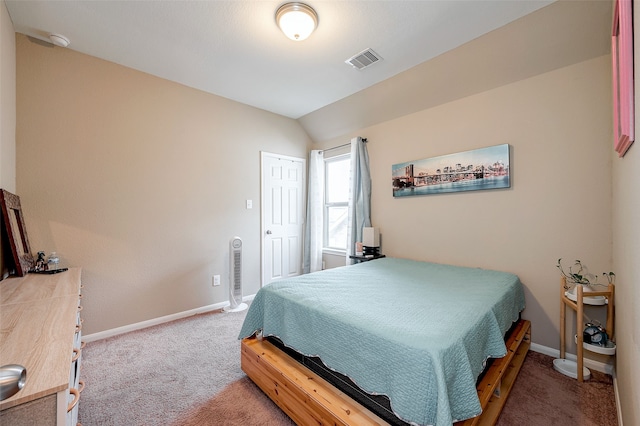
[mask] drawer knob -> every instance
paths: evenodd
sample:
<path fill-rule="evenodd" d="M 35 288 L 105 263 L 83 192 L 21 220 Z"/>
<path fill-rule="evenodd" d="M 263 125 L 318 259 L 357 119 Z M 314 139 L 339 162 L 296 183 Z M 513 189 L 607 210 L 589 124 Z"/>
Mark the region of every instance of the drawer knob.
<path fill-rule="evenodd" d="M 24 387 L 26 380 L 26 368 L 20 365 L 14 364 L 8 364 L 0 367 L 0 400 L 6 399 L 14 395 Z"/>
<path fill-rule="evenodd" d="M 77 404 L 79 400 L 80 396 L 80 394 L 78 390 L 74 388 L 70 388 L 69 391 L 74 397 L 73 401 L 69 404 L 67 409 L 67 413 L 73 410 L 73 409 Z"/>

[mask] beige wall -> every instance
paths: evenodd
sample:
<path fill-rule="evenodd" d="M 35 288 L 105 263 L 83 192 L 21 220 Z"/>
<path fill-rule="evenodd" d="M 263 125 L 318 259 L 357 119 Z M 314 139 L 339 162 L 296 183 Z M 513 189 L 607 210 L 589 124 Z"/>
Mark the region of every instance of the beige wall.
<path fill-rule="evenodd" d="M 0 187 L 11 192 L 15 192 L 16 182 L 16 150 L 15 137 L 16 115 L 16 69 L 15 32 L 4 1 L 0 0 Z M 4 253 L 9 252 L 9 248 L 0 243 L 0 279 L 8 273 L 5 266 Z M 0 241 L 5 241 L 6 237 L 4 227 L 0 225 Z"/>
<path fill-rule="evenodd" d="M 9 191 L 15 191 L 16 181 L 15 131 L 16 121 L 16 63 L 15 32 L 4 1 L 0 0 L 0 187 Z"/>
<path fill-rule="evenodd" d="M 367 138 L 372 178 L 372 222 L 382 233 L 383 251 L 386 255 L 508 271 L 518 274 L 526 287 L 527 307 L 523 316 L 533 321 L 533 342 L 553 348 L 559 348 L 559 275 L 555 266 L 558 258 L 581 259 L 595 271 L 610 271 L 611 253 L 611 120 L 610 59 L 607 55 L 367 128 L 326 143 L 322 147 L 341 144 L 357 134 Z M 512 185 L 510 189 L 424 196 L 393 199 L 391 187 L 392 164 L 505 143 L 511 144 Z"/>
<path fill-rule="evenodd" d="M 640 217 L 640 149 L 639 142 L 635 142 L 622 159 L 614 155 L 613 164 L 613 267 L 617 275 L 616 298 L 616 324 L 617 358 L 616 368 L 620 400 L 623 413 L 623 421 L 625 425 L 640 425 L 640 408 L 637 403 L 640 399 L 640 263 L 640 225 L 637 221 Z M 636 66 L 635 73 L 635 82 L 636 115 L 635 126 L 637 135 L 640 128 L 640 122 L 638 118 L 640 91 L 638 84 L 640 73 Z M 634 36 L 635 58 L 640 57 L 640 33 L 636 31 Z M 640 20 L 640 4 L 634 0 L 634 27 Z"/>
<path fill-rule="evenodd" d="M 619 390 L 625 425 L 633 425 L 640 424 L 640 408 L 637 403 L 640 399 L 640 327 L 640 225 L 637 220 L 640 216 L 640 147 L 636 141 L 623 159 L 615 157 L 613 171 L 613 269 L 617 275 L 616 296 L 616 327 L 617 359 L 616 368 Z M 640 91 L 636 90 L 636 99 L 640 99 Z M 636 120 L 636 129 L 640 124 L 640 120 Z M 636 48 L 636 55 L 640 52 Z"/>
<path fill-rule="evenodd" d="M 310 140 L 298 124 L 293 120 L 218 97 L 63 48 L 33 42 L 17 34 L 17 149 L 18 191 L 24 208 L 32 250 L 57 251 L 64 264 L 83 267 L 85 333 L 97 332 L 228 300 L 228 245 L 231 237 L 238 235 L 244 240 L 244 294 L 254 294 L 260 285 L 260 150 L 305 158 Z M 221 274 L 223 286 L 212 288 L 212 275 Z M 254 201 L 254 209 L 245 209 L 246 198 Z"/>

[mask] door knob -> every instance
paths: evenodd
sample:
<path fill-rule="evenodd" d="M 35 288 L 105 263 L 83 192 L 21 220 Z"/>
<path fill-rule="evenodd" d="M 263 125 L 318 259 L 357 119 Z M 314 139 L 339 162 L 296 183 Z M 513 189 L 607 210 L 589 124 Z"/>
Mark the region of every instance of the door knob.
<path fill-rule="evenodd" d="M 271 230 L 267 230 L 266 233 L 267 235 L 271 235 L 272 233 L 272 231 Z"/>

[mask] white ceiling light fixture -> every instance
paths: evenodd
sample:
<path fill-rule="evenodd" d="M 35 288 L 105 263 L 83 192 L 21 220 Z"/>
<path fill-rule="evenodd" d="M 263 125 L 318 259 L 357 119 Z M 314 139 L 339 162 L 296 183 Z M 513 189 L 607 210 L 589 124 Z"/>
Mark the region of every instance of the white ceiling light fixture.
<path fill-rule="evenodd" d="M 313 8 L 303 3 L 297 2 L 285 3 L 277 9 L 276 16 L 276 23 L 287 37 L 295 41 L 301 41 L 306 39 L 314 31 L 318 24 L 318 16 Z"/>
<path fill-rule="evenodd" d="M 66 37 L 62 35 L 58 34 L 51 34 L 50 33 L 49 38 L 53 44 L 62 47 L 67 47 L 70 43 L 69 39 Z"/>

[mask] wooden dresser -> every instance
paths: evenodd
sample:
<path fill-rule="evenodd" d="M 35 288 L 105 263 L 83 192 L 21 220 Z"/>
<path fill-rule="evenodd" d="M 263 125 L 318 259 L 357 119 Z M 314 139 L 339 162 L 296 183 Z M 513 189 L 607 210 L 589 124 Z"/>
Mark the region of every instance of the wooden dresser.
<path fill-rule="evenodd" d="M 26 380 L 24 388 L 11 397 L 0 402 L 0 424 L 16 426 L 27 425 L 77 425 L 78 404 L 82 383 L 79 379 L 81 356 L 81 327 L 80 310 L 81 268 L 71 268 L 67 271 L 52 275 L 30 274 L 20 278 L 10 278 L 0 281 L 0 365 L 19 364 L 26 368 Z"/>

